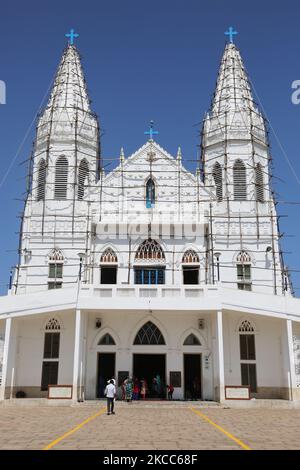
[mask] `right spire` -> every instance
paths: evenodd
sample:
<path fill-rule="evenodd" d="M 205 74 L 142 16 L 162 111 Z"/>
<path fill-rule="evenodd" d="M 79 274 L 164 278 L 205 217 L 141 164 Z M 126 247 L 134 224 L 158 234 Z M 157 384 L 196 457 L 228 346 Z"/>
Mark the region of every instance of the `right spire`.
<path fill-rule="evenodd" d="M 257 111 L 257 108 L 254 102 L 250 84 L 240 53 L 237 47 L 233 42 L 229 42 L 225 47 L 218 75 L 215 93 L 212 101 L 211 112 L 213 114 L 222 114 L 227 111 L 236 111 L 246 109 Z"/>

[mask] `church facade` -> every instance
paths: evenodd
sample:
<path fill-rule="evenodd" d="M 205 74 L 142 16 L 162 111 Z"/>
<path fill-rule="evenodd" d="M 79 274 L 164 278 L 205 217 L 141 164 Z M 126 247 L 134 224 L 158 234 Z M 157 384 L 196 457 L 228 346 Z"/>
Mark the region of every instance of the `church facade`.
<path fill-rule="evenodd" d="M 265 120 L 255 103 L 239 50 L 229 41 L 224 50 L 211 107 L 204 120 L 201 136 L 201 160 L 195 174 L 186 169 L 180 147 L 176 156 L 171 155 L 156 142 L 152 123 L 145 144 L 132 155 L 126 157 L 122 147 L 116 167 L 107 171 L 108 162 L 100 154 L 100 130 L 97 116 L 92 112 L 79 54 L 73 43 L 65 49 L 47 105 L 38 118 L 35 144 L 30 167 L 30 185 L 22 219 L 19 252 L 20 256 L 8 294 L 0 298 L 1 400 L 22 396 L 37 398 L 47 396 L 49 385 L 72 385 L 73 401 L 102 398 L 105 382 L 114 375 L 120 387 L 126 376 L 147 380 L 149 398 L 165 398 L 164 385 L 173 383 L 175 399 L 225 400 L 225 386 L 249 387 L 251 397 L 295 400 L 300 399 L 300 300 L 292 296 L 290 283 L 280 249 L 276 208 L 270 183 L 270 152 Z M 153 379 L 159 377 L 162 385 L 159 397 L 153 386 Z"/>

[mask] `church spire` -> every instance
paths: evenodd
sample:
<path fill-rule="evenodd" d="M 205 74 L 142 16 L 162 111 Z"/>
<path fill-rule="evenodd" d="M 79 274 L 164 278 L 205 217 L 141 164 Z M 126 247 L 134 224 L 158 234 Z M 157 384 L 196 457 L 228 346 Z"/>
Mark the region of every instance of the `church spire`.
<path fill-rule="evenodd" d="M 85 80 L 81 64 L 80 56 L 75 45 L 70 43 L 66 48 L 64 52 L 55 77 L 54 83 L 46 109 L 45 110 L 61 108 L 78 109 L 82 111 L 90 112 L 90 100 L 88 94 Z"/>
<path fill-rule="evenodd" d="M 240 53 L 237 47 L 233 42 L 229 42 L 226 46 L 222 58 L 218 76 L 216 88 L 212 102 L 211 111 L 211 115 L 222 114 L 227 111 L 236 111 L 246 109 L 254 111 L 258 111 L 254 102 L 250 84 Z"/>

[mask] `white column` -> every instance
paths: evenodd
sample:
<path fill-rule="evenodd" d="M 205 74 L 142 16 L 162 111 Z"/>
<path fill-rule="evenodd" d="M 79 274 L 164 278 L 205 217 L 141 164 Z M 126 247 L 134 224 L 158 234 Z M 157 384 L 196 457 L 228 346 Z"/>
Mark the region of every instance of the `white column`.
<path fill-rule="evenodd" d="M 290 320 L 286 320 L 286 330 L 288 353 L 289 369 L 288 373 L 289 377 L 289 379 L 290 399 L 293 400 L 294 398 L 294 391 L 297 387 L 296 378 L 295 363 L 293 347 L 293 340 L 292 321 Z"/>
<path fill-rule="evenodd" d="M 81 350 L 81 343 L 82 317 L 80 309 L 76 309 L 75 326 L 74 349 L 74 353 L 73 376 L 73 400 L 76 401 L 78 400 L 79 374 L 80 374 Z"/>
<path fill-rule="evenodd" d="M 217 319 L 216 323 L 217 331 L 217 341 L 218 363 L 218 367 L 219 389 L 219 398 L 220 402 L 221 402 L 225 400 L 225 385 L 224 362 L 224 355 L 223 332 L 223 322 L 222 311 L 217 311 Z"/>
<path fill-rule="evenodd" d="M 9 354 L 11 339 L 11 333 L 12 321 L 11 317 L 6 319 L 5 330 L 5 336 L 4 345 L 3 358 L 2 379 L 2 381 L 0 389 L 0 400 L 4 400 L 5 398 L 5 390 L 7 386 L 8 370 L 8 364 Z"/>

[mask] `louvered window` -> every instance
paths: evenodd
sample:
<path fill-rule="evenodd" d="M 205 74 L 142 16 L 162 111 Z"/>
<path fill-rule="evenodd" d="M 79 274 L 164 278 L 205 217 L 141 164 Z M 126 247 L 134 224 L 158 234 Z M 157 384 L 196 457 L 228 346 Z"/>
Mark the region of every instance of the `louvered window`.
<path fill-rule="evenodd" d="M 84 158 L 80 163 L 78 173 L 78 192 L 77 197 L 78 195 L 78 200 L 82 200 L 84 198 L 85 188 L 86 183 L 87 185 L 89 174 L 89 167 L 88 163 Z"/>
<path fill-rule="evenodd" d="M 46 164 L 44 159 L 41 159 L 38 166 L 38 172 L 37 189 L 36 201 L 44 200 L 45 198 L 45 194 L 46 174 Z"/>
<path fill-rule="evenodd" d="M 264 202 L 264 179 L 262 166 L 258 163 L 255 168 L 255 184 L 256 196 L 256 200 L 259 202 Z"/>
<path fill-rule="evenodd" d="M 68 173 L 68 161 L 66 157 L 62 156 L 61 155 L 56 162 L 55 169 L 55 191 L 54 198 L 57 200 L 62 200 L 67 199 L 67 195 Z"/>
<path fill-rule="evenodd" d="M 218 162 L 214 164 L 212 176 L 213 174 L 214 183 L 216 187 L 216 194 L 217 200 L 218 202 L 222 201 L 223 197 L 222 177 L 222 170 L 221 166 Z"/>
<path fill-rule="evenodd" d="M 246 174 L 246 169 L 244 164 L 241 160 L 237 160 L 234 164 L 233 169 L 233 176 L 234 196 L 234 200 L 238 201 L 242 201 L 247 200 L 247 195 Z"/>

